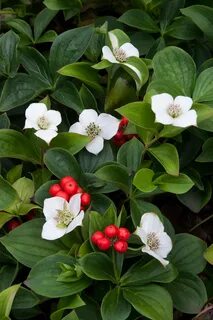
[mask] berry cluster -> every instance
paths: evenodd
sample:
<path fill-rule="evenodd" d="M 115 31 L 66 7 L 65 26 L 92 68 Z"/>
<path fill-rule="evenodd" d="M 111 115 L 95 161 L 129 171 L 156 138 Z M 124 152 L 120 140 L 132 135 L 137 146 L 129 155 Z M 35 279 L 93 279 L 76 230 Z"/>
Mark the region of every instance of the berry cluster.
<path fill-rule="evenodd" d="M 92 235 L 91 240 L 93 244 L 97 246 L 100 250 L 105 251 L 107 251 L 112 245 L 116 252 L 122 253 L 126 252 L 128 248 L 128 244 L 127 241 L 129 238 L 131 234 L 129 230 L 128 229 L 123 227 L 119 228 L 116 225 L 112 224 L 113 225 L 108 225 L 104 230 L 103 232 L 99 231 L 97 231 Z"/>
<path fill-rule="evenodd" d="M 49 194 L 54 197 L 55 196 L 61 197 L 65 199 L 67 201 L 69 201 L 72 196 L 78 193 L 81 193 L 81 204 L 82 210 L 89 206 L 91 201 L 91 197 L 90 194 L 86 193 L 78 184 L 74 178 L 70 176 L 66 176 L 62 178 L 58 184 L 53 184 L 49 189 Z"/>
<path fill-rule="evenodd" d="M 122 145 L 126 142 L 130 140 L 134 137 L 138 137 L 137 136 L 136 134 L 126 134 L 124 133 L 126 128 L 128 124 L 128 119 L 124 117 L 123 116 L 119 124 L 119 128 L 116 134 L 113 138 L 114 144 L 118 146 L 118 147 Z"/>

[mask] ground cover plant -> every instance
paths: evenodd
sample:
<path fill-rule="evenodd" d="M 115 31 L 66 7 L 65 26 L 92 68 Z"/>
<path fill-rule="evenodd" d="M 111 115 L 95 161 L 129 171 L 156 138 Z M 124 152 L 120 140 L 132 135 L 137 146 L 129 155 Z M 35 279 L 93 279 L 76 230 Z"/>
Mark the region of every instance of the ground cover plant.
<path fill-rule="evenodd" d="M 213 5 L 211 0 L 119 0 L 115 1 L 81 0 L 2 0 L 0 12 L 1 33 L 0 38 L 0 221 L 0 319 L 102 320 L 181 320 L 186 319 L 205 320 L 213 318 L 213 238 L 212 234 L 213 114 Z"/>

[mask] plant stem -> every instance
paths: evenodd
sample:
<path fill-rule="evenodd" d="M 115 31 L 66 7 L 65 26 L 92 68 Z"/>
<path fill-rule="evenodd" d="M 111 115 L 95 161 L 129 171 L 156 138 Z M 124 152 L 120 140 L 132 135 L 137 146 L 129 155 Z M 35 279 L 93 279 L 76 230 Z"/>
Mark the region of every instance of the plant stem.
<path fill-rule="evenodd" d="M 203 220 L 199 223 L 197 224 L 188 231 L 191 232 L 200 226 L 205 223 L 212 218 L 213 218 L 213 214 Z"/>

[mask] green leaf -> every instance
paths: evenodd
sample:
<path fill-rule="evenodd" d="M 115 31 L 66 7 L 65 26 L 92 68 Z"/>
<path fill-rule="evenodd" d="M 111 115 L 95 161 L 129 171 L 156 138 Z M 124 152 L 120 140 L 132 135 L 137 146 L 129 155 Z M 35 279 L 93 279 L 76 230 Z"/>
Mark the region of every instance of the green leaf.
<path fill-rule="evenodd" d="M 0 318 L 3 320 L 10 320 L 9 315 L 12 307 L 13 301 L 18 290 L 19 290 L 20 284 L 18 284 L 10 287 L 1 292 L 0 293 Z"/>
<path fill-rule="evenodd" d="M 7 173 L 6 179 L 7 179 L 9 183 L 13 184 L 17 179 L 21 178 L 22 174 L 23 164 L 18 164 L 20 165 L 13 166 Z"/>
<path fill-rule="evenodd" d="M 76 7 L 80 9 L 81 7 L 81 1 L 77 0 L 44 0 L 43 3 L 51 10 L 58 10 L 73 9 L 73 7 L 76 8 Z"/>
<path fill-rule="evenodd" d="M 113 202 L 107 209 L 104 213 L 105 214 L 101 214 L 99 213 L 94 211 L 90 212 L 89 219 L 89 236 L 92 236 L 93 233 L 98 230 L 104 230 L 105 227 L 111 224 L 117 224 L 117 217 L 116 210 L 113 204 Z M 94 246 L 93 246 L 94 248 L 96 247 Z"/>
<path fill-rule="evenodd" d="M 84 301 L 80 298 L 80 296 L 76 294 L 76 295 L 65 297 L 64 297 L 60 299 L 57 307 L 57 311 L 53 312 L 50 317 L 50 320 L 61 320 L 61 316 L 62 317 L 65 310 L 75 309 L 85 305 Z"/>
<path fill-rule="evenodd" d="M 146 286 L 140 287 L 128 287 L 123 289 L 124 297 L 136 310 L 140 314 L 150 319 L 155 320 L 173 320 L 173 311 L 172 300 L 168 292 L 163 288 L 157 285 L 151 284 Z"/>
<path fill-rule="evenodd" d="M 13 217 L 14 216 L 10 213 L 4 212 L 5 211 L 0 211 L 0 227 L 1 229 L 4 225 L 6 223 L 12 219 Z"/>
<path fill-rule="evenodd" d="M 57 37 L 57 33 L 53 30 L 49 30 L 45 32 L 36 42 L 37 43 L 53 42 Z"/>
<path fill-rule="evenodd" d="M 201 35 L 201 32 L 193 22 L 187 17 L 180 16 L 182 17 L 177 17 L 173 22 L 167 29 L 166 31 L 166 35 L 170 36 L 177 39 L 184 40 L 192 40 L 198 38 L 199 35 Z"/>
<path fill-rule="evenodd" d="M 68 76 L 78 79 L 85 83 L 87 85 L 99 91 L 102 91 L 102 88 L 99 83 L 100 81 L 97 71 L 92 68 L 91 69 L 91 64 L 86 62 L 76 62 L 65 66 L 59 70 L 58 71 L 61 75 Z"/>
<path fill-rule="evenodd" d="M 196 314 L 200 312 L 202 308 L 207 301 L 207 295 L 205 286 L 202 280 L 197 276 L 187 272 L 183 272 L 171 283 L 166 285 L 166 289 L 168 290 L 172 297 L 174 303 L 174 307 L 178 310 L 184 313 L 192 314 Z"/>
<path fill-rule="evenodd" d="M 11 30 L 1 36 L 0 39 L 0 73 L 2 73 L 12 77 L 16 74 L 19 64 L 18 58 L 17 49 L 19 42 L 20 39 L 17 34 Z"/>
<path fill-rule="evenodd" d="M 55 91 L 53 92 L 51 96 L 58 102 L 74 110 L 78 113 L 81 113 L 84 108 L 81 98 L 77 89 L 75 85 L 69 80 L 64 78 L 60 78 L 57 82 L 57 86 Z"/>
<path fill-rule="evenodd" d="M 104 297 L 102 301 L 101 310 L 101 312 L 103 320 L 123 320 L 127 319 L 131 311 L 131 306 L 123 297 L 122 291 L 121 288 L 117 287 L 108 292 Z"/>
<path fill-rule="evenodd" d="M 154 33 L 159 32 L 159 29 L 157 25 L 153 19 L 144 11 L 139 9 L 131 9 L 127 11 L 117 20 L 129 26 L 142 30 L 152 33 L 153 32 Z"/>
<path fill-rule="evenodd" d="M 13 188 L 17 191 L 18 197 L 19 195 L 20 200 L 26 203 L 29 203 L 31 199 L 34 194 L 34 185 L 33 181 L 27 178 L 23 177 L 17 180 L 13 183 Z"/>
<path fill-rule="evenodd" d="M 160 21 L 161 30 L 164 31 L 166 28 L 168 26 L 178 13 L 180 8 L 183 7 L 184 7 L 184 0 L 172 0 L 168 1 L 163 1 L 163 6 L 161 10 Z"/>
<path fill-rule="evenodd" d="M 79 60 L 86 50 L 89 44 L 91 39 L 94 32 L 94 27 L 87 26 L 83 27 L 74 29 L 66 31 L 58 36 L 53 43 L 50 52 L 50 66 L 52 71 L 54 72 L 58 70 L 62 67 L 71 63 L 73 63 Z"/>
<path fill-rule="evenodd" d="M 125 105 L 115 110 L 118 112 L 118 113 L 127 118 L 131 122 L 136 125 L 142 128 L 147 129 L 153 131 L 155 131 L 157 126 L 155 123 L 155 117 L 153 112 L 152 112 L 150 104 L 143 102 L 133 102 Z"/>
<path fill-rule="evenodd" d="M 77 161 L 73 155 L 69 152 L 68 151 L 61 148 L 52 148 L 47 151 L 44 156 L 44 162 L 47 167 L 57 178 L 61 178 L 68 175 L 73 177 L 74 178 L 79 182 L 83 179 L 83 177 L 81 169 Z M 60 167 L 59 165 L 60 162 Z"/>
<path fill-rule="evenodd" d="M 171 144 L 167 143 L 165 143 L 158 146 L 149 148 L 148 151 L 149 152 L 157 159 L 164 168 L 168 174 L 175 175 L 173 176 L 178 176 L 179 172 L 179 159 L 177 150 L 175 146 Z"/>
<path fill-rule="evenodd" d="M 137 188 L 143 192 L 150 192 L 154 191 L 157 187 L 157 186 L 153 184 L 152 180 L 155 172 L 150 169 L 146 168 L 143 168 L 138 171 L 137 172 L 134 177 L 133 181 L 133 185 Z"/>
<path fill-rule="evenodd" d="M 106 254 L 99 252 L 93 252 L 95 253 L 90 253 L 81 258 L 79 262 L 81 266 L 84 273 L 89 277 L 96 280 L 108 280 L 112 282 L 115 282 L 115 278 L 113 268 L 113 264 L 111 260 Z"/>
<path fill-rule="evenodd" d="M 47 179 L 50 180 L 41 185 L 35 193 L 34 197 L 34 201 L 42 207 L 43 207 L 44 201 L 45 199 L 50 197 L 49 190 L 50 186 L 55 183 L 57 183 L 60 181 L 56 180 L 51 180 Z"/>
<path fill-rule="evenodd" d="M 161 213 L 157 206 L 156 206 L 153 204 L 140 199 L 131 199 L 130 203 L 131 215 L 133 223 L 135 227 L 139 226 L 141 219 L 142 215 L 147 212 L 151 212 L 155 213 L 160 217 L 161 217 Z"/>
<path fill-rule="evenodd" d="M 208 7 L 203 5 L 194 5 L 180 10 L 182 14 L 190 18 L 204 33 L 209 39 L 211 41 L 213 41 L 213 29 L 212 31 L 213 23 L 213 8 Z"/>
<path fill-rule="evenodd" d="M 63 146 L 63 149 L 65 149 L 69 151 L 73 155 L 77 153 L 83 148 L 90 142 L 90 138 L 87 136 L 82 135 L 74 133 L 66 132 L 64 133 L 60 133 L 51 141 L 50 146 L 52 148 L 59 147 Z"/>
<path fill-rule="evenodd" d="M 206 249 L 204 253 L 204 257 L 208 262 L 209 263 L 213 265 L 213 244 L 211 245 Z"/>
<path fill-rule="evenodd" d="M 199 102 L 212 101 L 213 101 L 213 67 L 212 67 L 210 68 L 209 68 L 200 73 L 196 81 L 196 82 L 193 94 L 193 101 Z"/>
<path fill-rule="evenodd" d="M 0 132 L 0 158 L 11 157 L 9 158 L 14 158 L 26 161 L 29 161 L 33 163 L 40 163 L 40 157 L 36 152 L 32 145 L 30 143 L 29 139 L 19 132 L 11 129 L 1 129 Z M 27 144 L 27 149 L 26 147 Z"/>
<path fill-rule="evenodd" d="M 9 129 L 10 127 L 10 120 L 6 113 L 4 113 L 0 115 L 0 129 Z"/>
<path fill-rule="evenodd" d="M 160 176 L 153 181 L 154 184 L 158 185 L 160 189 L 166 192 L 169 192 L 177 194 L 181 194 L 185 193 L 191 189 L 194 184 L 194 183 L 187 175 L 180 173 L 179 176 L 173 176 L 166 174 L 164 174 Z"/>
<path fill-rule="evenodd" d="M 26 309 L 31 308 L 40 303 L 40 299 L 31 291 L 21 286 L 18 292 L 15 297 L 12 307 L 13 310 L 22 309 Z"/>
<path fill-rule="evenodd" d="M 1 192 L 0 203 L 0 210 L 2 210 L 6 209 L 12 205 L 18 199 L 18 195 L 15 189 L 1 176 L 0 177 L 0 188 Z"/>
<path fill-rule="evenodd" d="M 129 169 L 130 173 L 133 171 L 133 172 L 137 171 L 141 164 L 143 152 L 144 152 L 144 147 L 143 145 L 138 139 L 134 138 L 122 145 L 118 151 L 117 158 L 117 162 L 125 166 Z"/>
<path fill-rule="evenodd" d="M 20 33 L 24 35 L 29 39 L 32 41 L 33 41 L 33 37 L 31 28 L 29 24 L 25 21 L 21 19 L 14 19 L 7 21 L 7 24 L 14 29 Z"/>
<path fill-rule="evenodd" d="M 44 31 L 53 18 L 55 17 L 58 12 L 57 10 L 50 10 L 47 8 L 46 8 L 39 12 L 34 21 L 34 32 L 35 40 L 37 40 L 41 35 Z"/>
<path fill-rule="evenodd" d="M 203 254 L 206 248 L 206 245 L 204 241 L 192 235 L 182 233 L 184 234 L 177 234 L 175 238 L 175 242 L 171 253 L 169 259 L 180 272 L 189 272 L 195 274 L 202 272 L 205 267 L 206 263 L 204 257 L 203 259 Z"/>
<path fill-rule="evenodd" d="M 61 250 L 69 250 L 65 246 L 62 241 L 58 240 L 52 241 L 48 241 L 41 238 L 42 227 L 44 223 L 44 219 L 33 219 L 32 221 L 26 222 L 6 235 L 0 239 L 0 241 L 11 254 L 21 263 L 31 268 L 35 264 L 43 258 L 52 254 L 54 254 Z"/>
<path fill-rule="evenodd" d="M 114 184 L 120 188 L 126 193 L 130 192 L 129 191 L 130 184 L 128 171 L 125 167 L 116 163 L 114 164 L 107 164 L 102 167 L 95 172 L 95 175 L 99 178 L 105 181 L 110 182 Z"/>
<path fill-rule="evenodd" d="M 31 289 L 36 293 L 43 296 L 51 298 L 66 297 L 80 292 L 90 285 L 90 280 L 83 276 L 80 278 L 76 278 L 76 281 L 72 282 L 72 284 L 66 282 L 62 282 L 57 280 L 61 272 L 60 264 L 64 263 L 69 265 L 75 267 L 77 261 L 73 257 L 66 255 L 58 254 L 46 257 L 40 261 L 32 268 L 26 281 L 27 286 Z"/>
<path fill-rule="evenodd" d="M 14 108 L 24 104 L 28 102 L 36 97 L 46 89 L 49 87 L 45 87 L 43 82 L 42 82 L 37 78 L 31 75 L 29 75 L 22 73 L 17 73 L 14 78 L 10 78 L 5 81 L 3 89 L 1 94 L 0 101 L 0 111 L 7 111 Z"/>
<path fill-rule="evenodd" d="M 144 263 L 143 259 L 138 262 L 130 267 L 128 271 L 122 276 L 121 281 L 121 285 L 124 286 L 141 286 L 148 283 L 155 282 L 163 283 L 167 283 L 171 282 L 177 277 L 178 273 L 176 269 L 171 263 L 166 266 L 167 267 L 162 266 L 159 261 L 155 260 L 151 260 L 151 261 L 145 264 Z"/>
<path fill-rule="evenodd" d="M 175 85 L 179 90 L 179 95 L 191 96 L 194 85 L 196 73 L 196 69 L 195 64 L 193 60 L 190 55 L 181 49 L 176 47 L 171 46 L 162 50 L 155 55 L 153 59 L 153 64 L 155 76 L 157 80 L 161 80 L 170 82 L 170 85 Z"/>
<path fill-rule="evenodd" d="M 6 289 L 11 286 L 14 281 L 15 280 L 19 270 L 18 263 L 14 264 L 7 264 L 1 265 L 0 270 L 0 275 L 1 279 L 0 286 L 0 291 L 2 291 Z"/>
<path fill-rule="evenodd" d="M 132 76 L 136 83 L 137 91 L 140 91 L 141 87 L 146 83 L 149 77 L 149 73 L 147 65 L 143 62 L 143 60 L 137 57 L 129 57 L 125 63 L 120 64 L 122 67 L 124 69 Z"/>

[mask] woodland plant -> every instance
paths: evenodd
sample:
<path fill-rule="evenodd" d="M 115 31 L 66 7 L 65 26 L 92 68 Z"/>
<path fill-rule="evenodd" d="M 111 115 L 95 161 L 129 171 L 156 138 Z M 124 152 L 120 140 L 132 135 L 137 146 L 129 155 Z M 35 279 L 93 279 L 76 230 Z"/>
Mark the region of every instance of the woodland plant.
<path fill-rule="evenodd" d="M 211 319 L 213 312 L 213 238 L 212 234 L 213 114 L 213 5 L 211 0 L 128 0 L 106 1 L 86 0 L 18 0 L 3 0 L 1 4 L 0 65 L 0 151 L 1 164 L 0 187 L 0 319 L 101 320 L 123 320 L 150 319 L 154 320 Z"/>

